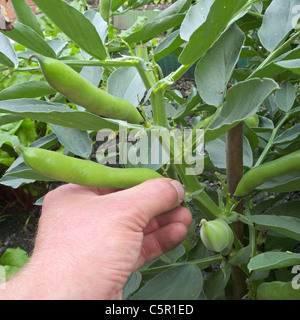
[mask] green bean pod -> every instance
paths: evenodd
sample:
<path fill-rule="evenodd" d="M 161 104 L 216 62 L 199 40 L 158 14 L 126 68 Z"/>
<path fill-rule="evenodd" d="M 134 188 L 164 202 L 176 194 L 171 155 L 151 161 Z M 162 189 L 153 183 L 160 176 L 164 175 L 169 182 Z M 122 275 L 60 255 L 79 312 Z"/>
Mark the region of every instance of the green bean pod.
<path fill-rule="evenodd" d="M 75 158 L 66 156 L 57 152 L 36 148 L 20 146 L 19 148 L 27 165 L 39 173 L 49 178 L 69 183 L 90 187 L 129 188 L 151 179 L 158 178 L 162 178 L 162 176 L 153 170 L 145 168 L 131 168 L 125 169 L 108 167 L 92 161 Z"/>
<path fill-rule="evenodd" d="M 110 12 L 111 8 L 111 4 L 112 0 L 100 0 L 100 5 L 99 3 L 100 9 L 100 14 L 104 21 L 107 21 L 105 22 L 109 23 Z"/>
<path fill-rule="evenodd" d="M 38 55 L 33 55 L 38 61 L 42 72 L 46 80 L 52 88 L 62 94 L 75 104 L 82 106 L 91 112 L 102 116 L 114 119 L 124 120 L 134 124 L 141 124 L 145 121 L 138 110 L 129 102 L 123 99 L 115 97 L 93 85 L 70 67 L 65 64 L 61 61 L 54 59 Z"/>
<path fill-rule="evenodd" d="M 243 177 L 240 181 L 238 185 L 234 194 L 235 197 L 242 197 L 248 194 L 257 187 L 269 180 L 276 177 L 295 172 L 300 172 L 300 150 L 294 152 L 282 157 L 277 159 L 263 164 L 257 167 L 250 169 Z"/>
<path fill-rule="evenodd" d="M 274 281 L 272 282 L 268 282 L 260 284 L 257 289 L 256 298 L 258 300 L 300 300 L 300 289 L 297 289 L 297 290 L 293 288 L 291 282 Z"/>

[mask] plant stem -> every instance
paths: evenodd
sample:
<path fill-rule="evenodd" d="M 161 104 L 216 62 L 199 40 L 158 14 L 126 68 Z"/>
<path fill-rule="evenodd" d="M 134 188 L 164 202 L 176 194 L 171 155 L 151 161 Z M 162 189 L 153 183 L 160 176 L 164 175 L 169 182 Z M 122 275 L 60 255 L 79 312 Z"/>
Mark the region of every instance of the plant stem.
<path fill-rule="evenodd" d="M 272 147 L 273 145 L 273 143 L 278 131 L 289 117 L 289 115 L 287 112 L 285 115 L 277 126 L 272 132 L 271 136 L 267 144 L 267 145 L 262 153 L 254 166 L 255 167 L 259 166 L 264 160 L 267 154 Z"/>
<path fill-rule="evenodd" d="M 158 273 L 166 270 L 172 267 L 174 267 L 186 265 L 193 265 L 197 266 L 202 269 L 212 264 L 222 262 L 223 258 L 221 254 L 216 254 L 216 255 L 201 259 L 192 261 L 176 263 L 171 264 L 162 266 L 138 270 L 141 274 L 149 274 Z"/>
<path fill-rule="evenodd" d="M 105 60 L 101 61 L 95 60 L 64 60 L 63 62 L 68 65 L 71 66 L 93 66 L 112 67 L 136 67 L 140 63 L 138 59 L 124 59 L 122 60 Z"/>

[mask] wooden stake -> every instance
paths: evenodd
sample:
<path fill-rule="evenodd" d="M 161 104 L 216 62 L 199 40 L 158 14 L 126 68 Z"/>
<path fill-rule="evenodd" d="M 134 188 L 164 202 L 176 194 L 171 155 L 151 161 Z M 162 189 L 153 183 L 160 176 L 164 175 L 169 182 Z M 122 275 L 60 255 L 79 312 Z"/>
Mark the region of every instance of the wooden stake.
<path fill-rule="evenodd" d="M 226 164 L 227 184 L 228 192 L 233 195 L 238 184 L 243 175 L 243 124 L 242 122 L 226 133 Z M 245 295 L 247 291 L 246 282 L 246 278 L 244 272 L 239 268 L 235 266 L 232 266 L 232 275 L 233 293 L 234 299 L 239 300 Z M 243 234 L 243 223 L 237 222 L 233 224 L 234 230 L 239 240 L 242 242 Z M 242 202 L 236 207 L 235 211 L 243 215 L 243 204 Z"/>

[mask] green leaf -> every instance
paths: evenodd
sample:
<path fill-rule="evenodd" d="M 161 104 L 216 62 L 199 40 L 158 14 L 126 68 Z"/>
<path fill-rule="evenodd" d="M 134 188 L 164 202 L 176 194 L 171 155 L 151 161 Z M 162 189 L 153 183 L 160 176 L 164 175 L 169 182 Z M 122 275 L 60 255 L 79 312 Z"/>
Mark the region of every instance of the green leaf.
<path fill-rule="evenodd" d="M 225 30 L 229 22 L 233 19 L 235 14 L 242 4 L 246 4 L 247 0 L 234 1 L 220 0 L 215 0 L 211 7 L 208 15 L 205 21 L 191 36 L 187 44 L 179 57 L 179 62 L 182 64 L 187 65 L 192 63 L 196 61 L 207 52 L 207 51 L 214 43 Z"/>
<path fill-rule="evenodd" d="M 0 31 L 3 33 L 8 37 L 13 40 L 22 45 L 30 49 L 35 52 L 48 57 L 56 58 L 56 55 L 52 48 L 51 48 L 43 38 L 29 27 L 17 21 L 14 25 L 14 29 L 10 31 Z"/>
<path fill-rule="evenodd" d="M 158 14 L 155 20 L 151 21 L 145 25 L 139 30 L 131 34 L 124 40 L 129 43 L 135 42 L 146 41 L 151 39 L 159 34 L 179 25 L 183 20 L 185 15 L 182 13 L 189 7 L 191 0 L 178 0 L 172 5 Z"/>
<path fill-rule="evenodd" d="M 92 151 L 92 142 L 87 132 L 87 131 L 73 129 L 51 124 L 50 126 L 51 130 L 55 133 L 59 141 L 64 147 L 75 155 L 79 156 L 83 158 L 88 158 Z"/>
<path fill-rule="evenodd" d="M 33 12 L 31 8 L 27 3 L 25 0 L 11 0 L 12 3 L 17 17 L 18 21 L 29 27 L 42 37 L 44 37 L 43 31 L 42 30 L 39 24 L 38 20 L 36 16 Z"/>
<path fill-rule="evenodd" d="M 44 81 L 29 81 L 12 86 L 0 91 L 0 101 L 5 100 L 15 99 L 28 98 L 33 98 L 45 96 L 56 93 L 56 91 L 52 88 Z"/>
<path fill-rule="evenodd" d="M 152 21 L 144 26 L 139 30 L 125 38 L 125 41 L 129 43 L 138 42 L 145 42 L 151 39 L 159 34 L 179 25 L 182 21 L 184 17 L 184 14 L 174 14 L 169 16 L 161 18 L 156 17 L 154 21 Z"/>
<path fill-rule="evenodd" d="M 186 41 L 190 41 L 189 40 L 194 31 L 196 31 L 206 20 L 214 0 L 202 0 L 197 3 L 193 6 L 191 6 L 186 15 L 180 27 L 180 37 Z"/>
<path fill-rule="evenodd" d="M 278 107 L 282 110 L 286 112 L 287 112 L 292 108 L 296 98 L 297 90 L 289 81 L 286 81 L 281 84 L 280 88 L 281 89 L 276 92 L 275 97 L 275 101 Z"/>
<path fill-rule="evenodd" d="M 0 34 L 0 63 L 10 68 L 17 68 L 18 66 L 18 59 L 15 51 L 10 41 L 6 36 L 1 33 Z"/>
<path fill-rule="evenodd" d="M 62 0 L 53 0 L 49 1 L 39 0 L 34 0 L 34 2 L 63 32 L 81 48 L 92 56 L 98 59 L 103 60 L 107 57 L 106 51 L 104 46 L 98 33 L 94 25 L 83 14 L 74 8 L 66 2 Z"/>
<path fill-rule="evenodd" d="M 281 176 L 269 180 L 263 184 L 256 188 L 259 190 L 265 190 L 271 192 L 279 192 L 277 193 L 286 192 L 295 192 L 300 190 L 300 173 L 293 173 Z"/>
<path fill-rule="evenodd" d="M 69 108 L 62 104 L 45 102 L 33 99 L 18 99 L 14 100 L 10 100 L 0 101 L 0 112 L 21 116 L 24 118 L 31 118 L 31 119 L 44 122 L 81 130 L 99 130 L 105 128 L 114 130 L 118 130 L 118 122 L 108 120 L 87 112 L 74 110 Z"/>
<path fill-rule="evenodd" d="M 203 101 L 210 105 L 219 106 L 221 103 L 228 84 L 239 57 L 245 38 L 244 34 L 235 24 L 228 30 L 221 37 L 197 64 L 195 72 L 195 80 L 198 91 Z"/>
<path fill-rule="evenodd" d="M 255 70 L 251 76 L 252 77 L 267 77 L 271 78 L 275 76 L 284 72 L 285 72 L 285 67 L 283 66 L 278 65 L 278 62 L 282 62 L 295 59 L 295 60 L 300 58 L 300 46 L 296 47 L 296 48 L 281 55 L 280 56 L 264 66 L 264 67 L 256 71 Z M 291 65 L 293 65 L 292 62 Z"/>
<path fill-rule="evenodd" d="M 278 205 L 274 206 L 270 208 L 265 212 L 264 213 L 266 216 L 267 214 L 283 216 L 284 215 L 294 217 L 296 218 L 299 217 L 299 214 L 300 200 L 295 200 L 297 201 L 291 201 L 282 203 Z"/>
<path fill-rule="evenodd" d="M 37 139 L 37 134 L 35 126 L 35 123 L 30 119 L 24 119 L 19 129 L 17 130 L 16 135 L 17 135 L 19 139 L 21 144 L 25 146 L 29 146 L 32 143 Z"/>
<path fill-rule="evenodd" d="M 106 37 L 108 34 L 108 26 L 106 21 L 104 20 L 103 19 L 99 13 L 94 10 L 88 10 L 84 12 L 84 16 L 90 20 L 90 21 L 95 27 L 103 43 L 105 43 Z"/>
<path fill-rule="evenodd" d="M 160 273 L 156 276 L 147 282 L 139 291 L 132 296 L 131 300 L 195 300 L 200 295 L 202 288 L 203 283 L 203 279 L 202 274 L 200 270 L 197 266 L 186 264 L 188 265 L 179 266 L 170 268 Z"/>
<path fill-rule="evenodd" d="M 252 258 L 248 264 L 248 269 L 251 270 L 268 270 L 272 269 L 283 268 L 293 266 L 300 264 L 300 254 L 295 253 L 281 252 L 266 252 L 258 255 Z"/>
<path fill-rule="evenodd" d="M 107 87 L 108 93 L 116 97 L 121 98 L 131 103 L 132 105 L 137 106 L 144 96 L 146 89 L 144 84 L 136 68 L 130 67 L 122 67 L 115 70 L 109 77 L 107 83 Z"/>
<path fill-rule="evenodd" d="M 300 124 L 297 124 L 292 127 L 286 130 L 274 140 L 274 144 L 276 145 L 290 143 L 294 141 L 299 140 L 300 134 Z"/>
<path fill-rule="evenodd" d="M 4 113 L 0 114 L 0 126 L 1 126 L 12 123 L 13 122 L 19 121 L 23 119 L 22 117 L 9 114 L 2 114 Z"/>
<path fill-rule="evenodd" d="M 251 79 L 238 83 L 228 90 L 226 97 L 226 101 L 223 106 L 219 115 L 213 121 L 210 127 L 205 134 L 205 141 L 207 142 L 218 137 L 235 126 L 239 123 L 257 112 L 259 107 L 270 94 L 279 87 L 275 81 L 271 79 Z"/>
<path fill-rule="evenodd" d="M 283 68 L 290 70 L 296 73 L 300 74 L 300 59 L 295 59 L 291 60 L 288 60 L 275 62 L 275 66 L 276 65 Z"/>
<path fill-rule="evenodd" d="M 20 142 L 17 136 L 12 135 L 2 131 L 0 131 L 0 146 L 1 148 L 3 144 L 8 143 L 15 148 Z"/>
<path fill-rule="evenodd" d="M 184 42 L 185 41 L 181 39 L 180 34 L 179 35 L 180 30 L 176 30 L 168 35 L 166 37 L 153 51 L 155 60 L 157 61 L 161 59 L 171 53 L 176 49 L 180 47 Z"/>
<path fill-rule="evenodd" d="M 265 12 L 262 25 L 258 32 L 258 35 L 262 44 L 267 50 L 271 52 L 277 48 L 287 36 L 294 27 L 293 23 L 295 16 L 293 9 L 295 6 L 299 4 L 299 0 L 273 0 L 272 2 Z"/>
<path fill-rule="evenodd" d="M 130 275 L 123 289 L 122 299 L 125 300 L 138 289 L 142 280 L 142 276 L 141 273 L 137 272 L 134 272 L 134 273 Z"/>
<path fill-rule="evenodd" d="M 230 268 L 226 268 L 224 274 L 224 270 L 219 270 L 207 278 L 204 283 L 203 288 L 204 293 L 207 300 L 215 300 L 219 298 L 224 294 L 224 290 L 230 278 L 231 273 L 231 269 Z"/>
<path fill-rule="evenodd" d="M 277 232 L 293 239 L 300 241 L 300 219 L 292 217 L 284 216 L 261 215 L 254 215 L 249 217 L 248 217 L 250 221 L 266 228 Z"/>
<path fill-rule="evenodd" d="M 210 141 L 206 143 L 205 148 L 209 155 L 209 157 L 215 167 L 222 169 L 226 169 L 227 165 L 226 164 L 226 139 L 225 135 L 222 135 L 222 136 L 214 140 Z M 251 168 L 253 164 L 253 155 L 251 147 L 247 138 L 245 137 L 244 136 L 243 143 L 243 165 L 246 167 Z"/>
<path fill-rule="evenodd" d="M 24 266 L 28 261 L 29 259 L 28 255 L 25 251 L 18 247 L 19 248 L 9 248 L 4 252 L 0 258 L 0 265 L 7 265 L 16 267 L 20 268 Z"/>

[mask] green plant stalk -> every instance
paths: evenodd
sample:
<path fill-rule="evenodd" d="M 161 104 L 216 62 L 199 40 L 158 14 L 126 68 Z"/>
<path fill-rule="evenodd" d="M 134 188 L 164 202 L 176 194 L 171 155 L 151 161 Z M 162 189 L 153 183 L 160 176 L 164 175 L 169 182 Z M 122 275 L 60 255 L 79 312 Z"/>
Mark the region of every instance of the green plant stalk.
<path fill-rule="evenodd" d="M 135 67 L 140 64 L 139 60 L 137 59 L 124 59 L 122 60 L 105 60 L 101 61 L 97 60 L 63 60 L 64 63 L 70 66 L 92 66 L 111 67 Z"/>
<path fill-rule="evenodd" d="M 217 263 L 219 263 L 223 261 L 223 257 L 221 254 L 217 254 L 212 256 L 205 258 L 197 260 L 185 262 L 176 263 L 150 268 L 138 270 L 141 274 L 149 274 L 158 273 L 166 270 L 172 267 L 187 265 L 195 265 L 199 267 L 201 269 L 207 267 L 212 264 Z"/>
<path fill-rule="evenodd" d="M 255 167 L 259 166 L 264 160 L 267 154 L 272 147 L 273 145 L 273 143 L 278 131 L 286 121 L 289 117 L 289 115 L 287 112 L 275 129 L 273 130 L 269 140 L 266 147 L 265 148 L 257 161 L 254 166 Z"/>
<path fill-rule="evenodd" d="M 164 79 L 160 80 L 156 87 L 153 83 L 153 78 L 149 80 L 149 77 L 145 70 L 136 66 L 146 87 L 147 91 L 152 89 L 150 99 L 153 113 L 154 125 L 169 128 L 165 107 L 164 96 L 165 91 L 169 86 L 177 81 L 193 64 L 179 67 L 174 73 L 167 77 L 171 81 Z M 196 196 L 192 201 L 201 211 L 204 216 L 209 220 L 214 219 L 222 214 L 220 209 L 204 190 Z M 187 193 L 191 194 L 202 189 L 202 186 L 196 176 L 190 175 L 189 176 L 185 174 L 186 165 L 181 164 L 171 164 L 173 170 L 175 170 L 180 178 L 185 187 Z M 172 149 L 171 147 L 170 154 L 171 159 L 175 157 L 172 153 Z"/>
<path fill-rule="evenodd" d="M 254 257 L 256 253 L 256 231 L 254 225 L 250 225 L 250 224 L 248 225 L 249 231 L 249 243 L 251 247 L 251 254 L 250 258 Z M 250 217 L 251 216 L 250 209 L 249 197 L 247 196 L 245 199 L 245 207 L 244 214 L 246 217 Z"/>

